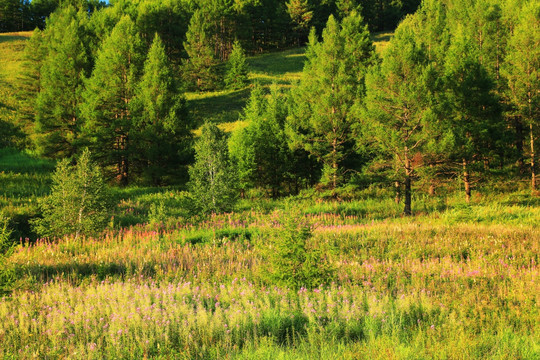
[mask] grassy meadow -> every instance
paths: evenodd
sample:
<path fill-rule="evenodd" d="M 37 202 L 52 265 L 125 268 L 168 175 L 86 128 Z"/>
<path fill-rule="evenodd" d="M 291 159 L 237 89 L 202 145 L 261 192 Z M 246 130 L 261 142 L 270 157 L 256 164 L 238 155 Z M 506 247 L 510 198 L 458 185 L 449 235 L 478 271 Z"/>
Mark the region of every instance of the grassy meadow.
<path fill-rule="evenodd" d="M 281 200 L 243 199 L 231 213 L 201 217 L 189 212 L 187 193 L 180 187 L 158 188 L 131 187 L 112 189 L 117 205 L 108 229 L 99 238 L 23 239 L 0 260 L 0 359 L 428 359 L 540 359 L 540 200 L 518 183 L 478 184 L 471 203 L 465 204 L 458 180 L 440 185 L 434 196 L 429 196 L 425 184 L 415 184 L 412 217 L 402 217 L 403 204 L 396 204 L 391 188 L 371 187 L 355 193 L 354 200 L 337 202 L 315 200 L 307 193 Z M 50 176 L 55 164 L 15 150 L 0 149 L 0 211 L 11 218 L 16 238 L 31 235 L 29 222 L 38 212 L 37 202 L 49 192 Z M 271 260 L 275 241 L 287 220 L 307 225 L 311 231 L 304 248 L 324 251 L 331 280 L 328 284 L 307 289 L 274 284 L 267 276 L 277 269 Z M 249 88 L 235 92 L 193 93 L 186 94 L 195 118 L 212 120 L 228 131 L 242 125 L 237 118 L 249 95 Z M 286 88 L 299 78 L 304 57 L 302 48 L 250 58 L 251 78 L 266 86 L 275 82 Z M 18 67 L 3 58 L 29 35 L 0 35 L 0 82 L 17 72 L 4 66 Z M 374 37 L 381 52 L 392 34 L 380 34 Z"/>

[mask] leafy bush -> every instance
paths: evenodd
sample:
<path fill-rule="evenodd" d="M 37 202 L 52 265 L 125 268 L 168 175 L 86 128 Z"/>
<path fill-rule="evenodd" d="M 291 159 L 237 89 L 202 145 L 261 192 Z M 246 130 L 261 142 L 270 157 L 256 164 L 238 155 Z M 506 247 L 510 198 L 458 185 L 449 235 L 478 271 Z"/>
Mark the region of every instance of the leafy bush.
<path fill-rule="evenodd" d="M 330 283 L 334 279 L 335 270 L 331 262 L 330 257 L 332 252 L 329 246 L 321 242 L 317 243 L 313 241 L 312 232 L 311 227 L 306 223 L 298 219 L 298 214 L 292 214 L 287 216 L 286 221 L 282 228 L 275 229 L 270 239 L 270 244 L 263 245 L 263 250 L 268 260 L 266 263 L 265 273 L 272 282 L 293 288 L 298 288 L 302 287 L 311 288 Z"/>
<path fill-rule="evenodd" d="M 86 149 L 78 160 L 76 166 L 71 166 L 68 160 L 64 160 L 58 163 L 56 170 L 52 177 L 52 191 L 50 195 L 39 202 L 43 213 L 43 218 L 34 221 L 35 230 L 39 235 L 47 237 L 59 237 L 74 234 L 76 238 L 82 235 L 95 235 L 104 229 L 108 223 L 111 207 L 107 188 L 103 180 L 100 168 L 92 162 L 90 152 Z"/>

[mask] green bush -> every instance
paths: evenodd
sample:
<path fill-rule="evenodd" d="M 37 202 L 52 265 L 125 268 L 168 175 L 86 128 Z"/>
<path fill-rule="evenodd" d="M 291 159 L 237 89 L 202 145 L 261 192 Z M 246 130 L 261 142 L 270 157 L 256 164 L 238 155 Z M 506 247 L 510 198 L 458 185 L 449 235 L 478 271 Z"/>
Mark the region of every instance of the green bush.
<path fill-rule="evenodd" d="M 331 249 L 329 245 L 321 242 L 316 243 L 313 238 L 311 228 L 308 224 L 299 219 L 299 214 L 291 214 L 286 217 L 284 225 L 280 228 L 275 229 L 271 235 L 269 243 L 262 246 L 262 251 L 267 259 L 264 272 L 271 282 L 293 288 L 298 288 L 302 287 L 311 288 L 330 283 L 334 278 L 335 271 L 331 259 Z"/>
<path fill-rule="evenodd" d="M 43 218 L 34 221 L 35 231 L 40 235 L 46 237 L 60 237 L 73 234 L 75 237 L 95 235 L 104 230 L 109 221 L 111 209 L 110 198 L 107 187 L 102 177 L 100 168 L 92 162 L 90 152 L 86 149 L 79 158 L 75 166 L 70 165 L 68 160 L 64 160 L 58 163 L 56 170 L 52 177 L 52 193 L 40 201 Z"/>

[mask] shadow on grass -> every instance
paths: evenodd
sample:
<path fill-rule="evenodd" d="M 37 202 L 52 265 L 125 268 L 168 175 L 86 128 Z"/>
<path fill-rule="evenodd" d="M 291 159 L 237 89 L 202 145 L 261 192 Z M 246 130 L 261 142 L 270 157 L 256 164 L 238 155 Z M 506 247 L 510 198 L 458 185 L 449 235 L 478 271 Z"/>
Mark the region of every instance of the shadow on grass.
<path fill-rule="evenodd" d="M 289 73 L 300 73 L 303 69 L 305 60 L 306 60 L 304 48 L 300 48 L 277 53 L 271 53 L 249 59 L 249 64 L 252 71 L 257 74 L 265 74 L 268 76 L 285 76 Z"/>
<path fill-rule="evenodd" d="M 28 39 L 30 37 L 18 34 L 10 34 L 8 35 L 4 34 L 0 34 L 0 43 L 6 42 L 19 41 L 23 41 Z"/>
<path fill-rule="evenodd" d="M 195 121 L 196 127 L 200 127 L 207 121 L 218 124 L 237 121 L 249 97 L 250 92 L 250 88 L 246 88 L 241 90 L 198 94 L 188 101 L 192 115 Z"/>
<path fill-rule="evenodd" d="M 50 265 L 35 264 L 29 265 L 15 265 L 15 271 L 17 277 L 22 279 L 26 277 L 32 278 L 41 283 L 44 283 L 59 278 L 77 282 L 89 278 L 94 277 L 99 280 L 103 280 L 107 278 L 124 278 L 131 275 L 141 275 L 150 277 L 155 275 L 155 271 L 154 267 L 150 265 L 135 269 L 129 268 L 124 264 L 112 262 L 96 264 L 94 263 L 69 263 Z"/>

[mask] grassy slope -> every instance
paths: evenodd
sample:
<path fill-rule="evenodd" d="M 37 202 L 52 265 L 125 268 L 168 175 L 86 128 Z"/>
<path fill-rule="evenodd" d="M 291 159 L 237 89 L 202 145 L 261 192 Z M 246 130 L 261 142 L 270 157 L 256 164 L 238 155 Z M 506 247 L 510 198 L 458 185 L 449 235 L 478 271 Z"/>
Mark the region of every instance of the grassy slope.
<path fill-rule="evenodd" d="M 17 106 L 17 100 L 15 96 L 18 78 L 22 69 L 22 58 L 25 41 L 31 36 L 32 32 L 20 32 L 18 33 L 0 33 L 0 120 L 8 121 L 13 123 L 15 119 Z"/>
<path fill-rule="evenodd" d="M 224 131 L 232 131 L 238 126 L 242 126 L 243 122 L 238 120 L 242 110 L 249 96 L 249 88 L 235 91 L 222 91 L 202 93 L 188 93 L 187 98 L 191 107 L 192 113 L 199 125 L 206 120 L 217 123 Z M 274 83 L 284 88 L 290 88 L 294 82 L 300 80 L 305 59 L 303 47 L 280 52 L 271 53 L 249 58 L 248 62 L 251 70 L 249 76 L 252 83 L 256 82 L 266 87 Z M 374 34 L 373 39 L 377 50 L 380 54 L 387 45 L 394 33 L 387 32 Z"/>

